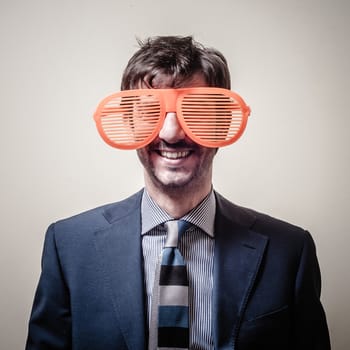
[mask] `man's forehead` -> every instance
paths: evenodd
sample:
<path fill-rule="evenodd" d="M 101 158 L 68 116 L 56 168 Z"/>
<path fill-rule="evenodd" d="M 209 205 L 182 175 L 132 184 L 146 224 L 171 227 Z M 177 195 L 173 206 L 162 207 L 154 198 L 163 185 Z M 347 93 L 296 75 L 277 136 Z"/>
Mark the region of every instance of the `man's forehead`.
<path fill-rule="evenodd" d="M 151 87 L 154 88 L 169 88 L 174 86 L 174 77 L 170 75 L 160 74 L 156 74 L 152 79 L 151 83 L 152 83 Z"/>
<path fill-rule="evenodd" d="M 205 77 L 200 73 L 195 73 L 189 77 L 182 79 L 178 77 L 174 78 L 172 75 L 168 75 L 159 73 L 152 78 L 151 84 L 147 84 L 147 81 L 141 84 L 141 88 L 156 88 L 161 89 L 172 88 L 195 87 L 204 87 L 208 86 Z"/>

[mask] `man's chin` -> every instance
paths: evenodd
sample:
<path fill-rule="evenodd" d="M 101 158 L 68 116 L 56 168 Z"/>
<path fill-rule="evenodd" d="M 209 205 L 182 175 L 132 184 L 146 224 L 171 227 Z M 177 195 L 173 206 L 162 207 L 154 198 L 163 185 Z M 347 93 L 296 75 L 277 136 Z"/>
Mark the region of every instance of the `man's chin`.
<path fill-rule="evenodd" d="M 167 182 L 161 181 L 157 181 L 159 186 L 163 188 L 164 189 L 174 189 L 179 190 L 185 188 L 189 186 L 189 182 L 187 180 L 186 182 L 182 181 L 173 181 Z"/>
<path fill-rule="evenodd" d="M 175 191 L 173 190 L 179 191 L 186 190 L 193 185 L 193 177 L 187 176 L 189 177 L 177 178 L 164 178 L 160 176 L 154 175 L 152 177 L 154 182 L 156 186 L 164 191 L 168 190 L 169 191 Z"/>

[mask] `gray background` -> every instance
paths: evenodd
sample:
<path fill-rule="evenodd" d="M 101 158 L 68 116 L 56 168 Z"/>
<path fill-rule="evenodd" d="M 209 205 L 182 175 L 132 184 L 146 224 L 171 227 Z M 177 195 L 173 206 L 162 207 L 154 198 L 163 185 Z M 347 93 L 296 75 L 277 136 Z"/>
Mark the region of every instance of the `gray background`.
<path fill-rule="evenodd" d="M 329 320 L 333 349 L 346 350 L 350 347 L 349 323 L 349 271 L 348 248 L 350 241 L 348 224 L 349 206 L 349 51 L 349 2 L 340 0 L 266 0 L 168 1 L 56 0 L 0 0 L 0 98 L 1 234 L 0 238 L 1 310 L 0 331 L 1 349 L 22 349 L 25 341 L 29 313 L 40 270 L 40 260 L 44 235 L 47 226 L 53 221 L 105 203 L 119 200 L 138 190 L 143 185 L 142 170 L 134 152 L 114 150 L 103 143 L 97 134 L 92 117 L 96 105 L 105 95 L 119 89 L 120 77 L 127 60 L 137 48 L 135 37 L 170 34 L 193 34 L 197 40 L 221 50 L 229 61 L 234 89 L 243 96 L 252 109 L 247 131 L 238 143 L 219 152 L 215 161 L 214 184 L 215 188 L 236 203 L 256 209 L 302 226 L 311 231 L 316 242 L 323 278 L 322 298 Z"/>

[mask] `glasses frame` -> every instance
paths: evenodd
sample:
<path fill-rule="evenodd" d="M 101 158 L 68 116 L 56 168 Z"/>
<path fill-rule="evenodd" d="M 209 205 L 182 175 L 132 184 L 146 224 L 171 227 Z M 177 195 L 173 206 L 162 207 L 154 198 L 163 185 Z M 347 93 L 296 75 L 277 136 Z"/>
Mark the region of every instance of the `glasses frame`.
<path fill-rule="evenodd" d="M 228 89 L 213 87 L 192 87 L 188 88 L 168 89 L 145 89 L 125 90 L 111 94 L 104 98 L 99 104 L 94 114 L 94 118 L 98 131 L 100 135 L 106 143 L 113 147 L 121 149 L 136 149 L 144 147 L 151 143 L 158 135 L 164 123 L 167 113 L 174 112 L 181 127 L 189 138 L 196 143 L 205 147 L 216 148 L 229 145 L 237 141 L 241 136 L 246 128 L 248 117 L 251 112 L 250 108 L 238 94 Z M 223 95 L 232 98 L 240 109 L 242 113 L 242 119 L 239 130 L 235 135 L 227 140 L 216 142 L 204 140 L 194 134 L 190 127 L 188 126 L 182 113 L 182 102 L 184 98 L 190 94 L 215 95 Z M 159 102 L 159 119 L 153 131 L 141 142 L 117 144 L 108 137 L 103 127 L 101 119 L 107 104 L 116 99 L 128 97 L 136 97 L 138 96 L 155 96 Z"/>

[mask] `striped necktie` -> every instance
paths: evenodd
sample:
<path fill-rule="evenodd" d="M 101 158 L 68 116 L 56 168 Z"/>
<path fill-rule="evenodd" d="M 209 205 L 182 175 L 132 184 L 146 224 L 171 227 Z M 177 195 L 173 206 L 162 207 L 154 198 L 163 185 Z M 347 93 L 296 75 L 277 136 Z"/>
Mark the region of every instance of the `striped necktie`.
<path fill-rule="evenodd" d="M 165 223 L 167 234 L 166 242 L 156 269 L 152 300 L 151 320 L 150 327 L 149 350 L 162 349 L 189 349 L 189 320 L 188 297 L 188 280 L 186 266 L 183 258 L 177 246 L 182 234 L 193 225 L 183 220 L 173 220 Z"/>

